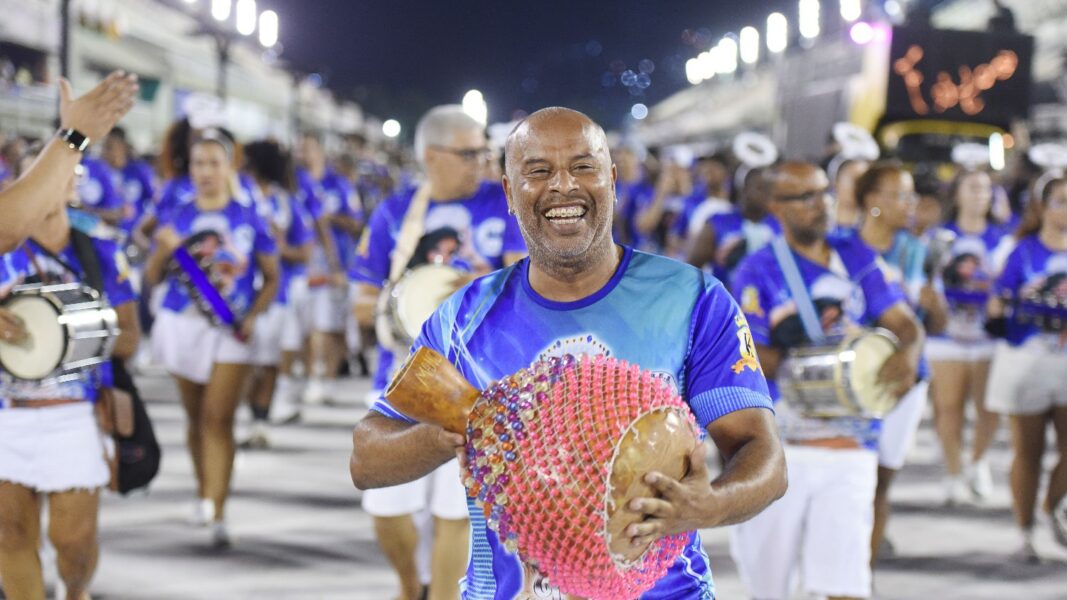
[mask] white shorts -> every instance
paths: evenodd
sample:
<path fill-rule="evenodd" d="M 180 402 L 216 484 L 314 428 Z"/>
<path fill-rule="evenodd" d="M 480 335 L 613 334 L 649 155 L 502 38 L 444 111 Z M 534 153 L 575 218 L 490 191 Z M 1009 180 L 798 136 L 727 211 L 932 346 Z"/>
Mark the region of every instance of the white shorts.
<path fill-rule="evenodd" d="M 873 504 L 877 475 L 877 455 L 870 450 L 814 448 L 785 444 L 785 455 L 789 476 L 789 486 L 785 495 L 755 517 L 731 528 L 731 554 L 750 597 L 768 599 L 785 599 L 791 597 L 793 577 L 798 568 L 804 591 L 810 594 L 864 598 L 871 595 L 870 541 L 873 524 Z"/>
<path fill-rule="evenodd" d="M 282 329 L 286 311 L 286 307 L 278 304 L 273 304 L 267 312 L 256 319 L 251 345 L 252 355 L 252 364 L 259 366 L 277 366 L 280 361 L 282 349 L 281 344 Z"/>
<path fill-rule="evenodd" d="M 995 346 L 993 341 L 960 342 L 947 338 L 931 337 L 926 340 L 924 355 L 928 361 L 977 362 L 987 361 L 992 358 Z"/>
<path fill-rule="evenodd" d="M 325 285 L 309 289 L 309 301 L 307 305 L 310 317 L 309 324 L 312 331 L 335 333 L 344 333 L 349 309 L 347 287 L 338 287 Z"/>
<path fill-rule="evenodd" d="M 282 351 L 287 352 L 298 352 L 302 350 L 307 337 L 310 331 L 310 320 L 311 312 L 308 307 L 310 303 L 309 292 L 306 279 L 302 277 L 294 277 L 290 282 L 285 309 L 280 342 Z"/>
<path fill-rule="evenodd" d="M 919 382 L 905 394 L 895 408 L 883 418 L 878 447 L 879 465 L 889 469 L 898 470 L 903 467 L 908 452 L 913 442 L 927 403 L 929 382 L 924 380 Z"/>
<path fill-rule="evenodd" d="M 390 517 L 414 514 L 427 507 L 435 517 L 452 520 L 464 519 L 468 518 L 468 509 L 466 491 L 461 481 L 458 460 L 453 459 L 420 479 L 393 487 L 366 490 L 362 495 L 362 507 L 368 514 L 378 517 Z"/>
<path fill-rule="evenodd" d="M 164 367 L 171 374 L 199 384 L 207 384 L 215 363 L 251 364 L 252 360 L 252 349 L 250 345 L 239 341 L 230 331 L 214 326 L 202 315 L 190 312 L 178 313 L 163 308 L 156 318 L 151 339 L 153 360 Z"/>
<path fill-rule="evenodd" d="M 986 408 L 991 411 L 1011 415 L 1030 415 L 1043 413 L 1056 406 L 1067 406 L 1067 356 L 1063 352 L 1046 346 L 1036 338 L 1016 347 L 1002 341 L 997 342 L 990 370 L 985 399 Z"/>
<path fill-rule="evenodd" d="M 109 482 L 110 472 L 105 457 L 105 438 L 99 430 L 90 401 L 38 408 L 0 408 L 0 481 L 8 481 L 41 492 L 59 492 L 101 488 Z"/>

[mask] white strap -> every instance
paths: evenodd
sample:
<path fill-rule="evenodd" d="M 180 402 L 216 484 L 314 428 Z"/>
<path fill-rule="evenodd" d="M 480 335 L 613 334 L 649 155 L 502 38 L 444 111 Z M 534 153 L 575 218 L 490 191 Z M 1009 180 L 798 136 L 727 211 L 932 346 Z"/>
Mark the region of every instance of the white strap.
<path fill-rule="evenodd" d="M 771 245 L 778 263 L 795 304 L 803 327 L 808 337 L 813 343 L 818 344 L 825 342 L 826 337 L 814 304 L 801 275 L 791 250 L 783 237 L 777 237 L 772 240 Z"/>
<path fill-rule="evenodd" d="M 424 232 L 425 224 L 425 216 L 428 209 L 430 198 L 430 183 L 423 183 L 416 190 L 402 222 L 391 259 L 391 266 L 389 276 L 389 281 L 394 282 L 405 272 L 407 265 L 410 261 Z"/>

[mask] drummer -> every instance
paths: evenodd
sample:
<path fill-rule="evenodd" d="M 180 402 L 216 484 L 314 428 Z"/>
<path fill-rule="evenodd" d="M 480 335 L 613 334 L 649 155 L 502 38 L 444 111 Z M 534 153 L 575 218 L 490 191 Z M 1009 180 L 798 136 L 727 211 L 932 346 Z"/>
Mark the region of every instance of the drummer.
<path fill-rule="evenodd" d="M 914 385 L 924 334 L 900 287 L 887 282 L 876 255 L 855 236 L 828 238 L 831 210 L 827 175 L 810 163 L 786 162 L 770 170 L 772 186 L 770 210 L 783 226 L 783 236 L 743 261 L 733 276 L 733 292 L 750 324 L 758 355 L 770 382 L 772 397 L 778 398 L 774 379 L 788 349 L 808 345 L 823 335 L 831 339 L 862 327 L 881 326 L 899 337 L 900 346 L 880 370 L 879 381 L 898 398 Z M 733 529 L 730 548 L 750 596 L 767 600 L 792 598 L 791 579 L 798 568 L 807 594 L 864 599 L 871 594 L 870 545 L 877 471 L 879 421 L 862 418 L 809 419 L 779 402 L 775 408 L 783 439 L 791 486 L 783 499 L 753 519 Z M 783 272 L 797 273 L 790 286 Z"/>
<path fill-rule="evenodd" d="M 644 599 L 704 600 L 713 594 L 709 561 L 695 530 L 738 522 L 760 511 L 785 491 L 785 474 L 762 371 L 746 340 L 748 328 L 729 294 L 716 280 L 678 262 L 617 245 L 611 236 L 616 177 L 603 130 L 581 113 L 565 108 L 546 108 L 531 115 L 508 137 L 504 189 L 530 251 L 530 258 L 479 279 L 451 297 L 426 323 L 415 346 L 425 346 L 454 358 L 465 378 L 479 389 L 542 358 L 567 354 L 611 354 L 659 374 L 682 392 L 696 416 L 725 456 L 725 474 L 709 483 L 702 444 L 688 457 L 695 470 L 680 482 L 652 472 L 644 476 L 662 497 L 635 499 L 628 506 L 644 522 L 630 526 L 625 535 L 638 547 L 669 534 L 689 533 L 689 542 L 675 565 Z M 358 488 L 375 488 L 417 479 L 450 460 L 465 440 L 433 425 L 413 425 L 382 398 L 355 429 L 351 473 Z M 560 597 L 560 592 L 505 550 L 474 501 L 469 501 L 473 536 L 463 598 L 509 600 L 534 587 L 542 597 Z"/>
<path fill-rule="evenodd" d="M 234 181 L 231 139 L 213 130 L 204 130 L 190 148 L 190 174 L 195 194 L 191 201 L 173 204 L 159 216 L 159 227 L 155 234 L 156 246 L 145 265 L 145 278 L 151 285 L 167 284 L 164 299 L 153 329 L 152 349 L 156 359 L 175 378 L 188 420 L 187 441 L 197 482 L 198 500 L 194 507 L 194 524 L 211 527 L 211 545 L 221 549 L 231 544 L 223 515 L 230 489 L 234 455 L 233 425 L 235 412 L 254 357 L 250 341 L 258 319 L 265 316 L 273 303 L 278 291 L 278 264 L 276 244 L 266 221 L 258 214 L 255 206 L 239 199 Z M 188 289 L 167 266 L 175 250 L 183 246 L 202 264 L 207 264 L 207 273 L 240 321 L 232 329 L 218 325 L 203 310 L 199 310 Z"/>
<path fill-rule="evenodd" d="M 518 261 L 526 252 L 516 221 L 509 213 L 503 190 L 498 182 L 483 181 L 484 161 L 490 156 L 483 126 L 455 104 L 431 109 L 418 123 L 415 134 L 415 152 L 426 176 L 425 198 L 416 199 L 417 190 L 410 189 L 383 201 L 373 213 L 359 246 L 352 277 L 356 284 L 355 315 L 364 328 L 372 326 L 375 306 L 383 283 L 390 279 L 393 261 L 404 267 L 438 261 L 480 275 Z M 463 556 L 454 549 L 467 546 L 466 495 L 458 479 L 458 466 L 452 461 L 430 475 L 401 486 L 364 492 L 363 508 L 373 515 L 380 545 L 400 576 L 404 598 L 416 598 L 419 586 L 412 559 L 415 550 L 411 516 L 423 509 L 429 488 L 436 533 L 429 598 L 455 598 L 458 594 L 457 581 L 463 576 Z M 393 369 L 393 350 L 379 345 L 379 363 L 375 381 L 375 398 L 384 390 Z M 408 217 L 423 202 L 424 217 L 413 223 Z M 456 287 L 470 280 L 462 277 Z"/>
<path fill-rule="evenodd" d="M 58 571 L 67 592 L 66 598 L 84 599 L 96 567 L 98 551 L 97 528 L 100 489 L 108 484 L 110 473 L 105 457 L 105 439 L 96 422 L 93 405 L 101 388 L 110 385 L 110 362 L 83 372 L 77 381 L 59 384 L 26 383 L 0 383 L 0 570 L 6 598 L 45 598 L 44 584 L 38 553 L 40 542 L 40 501 L 47 496 L 50 526 L 47 534 L 57 553 Z M 113 356 L 126 359 L 134 353 L 139 337 L 135 297 L 128 278 L 124 252 L 116 241 L 94 238 L 72 230 L 65 208 L 54 207 L 20 247 L 0 257 L 0 300 L 9 296 L 14 285 L 73 283 L 100 286 L 102 294 L 116 310 L 120 332 L 114 345 Z M 8 310 L 0 307 L 0 344 L 19 344 L 27 339 L 26 324 Z M 68 199 L 75 195 L 73 172 L 68 183 Z"/>

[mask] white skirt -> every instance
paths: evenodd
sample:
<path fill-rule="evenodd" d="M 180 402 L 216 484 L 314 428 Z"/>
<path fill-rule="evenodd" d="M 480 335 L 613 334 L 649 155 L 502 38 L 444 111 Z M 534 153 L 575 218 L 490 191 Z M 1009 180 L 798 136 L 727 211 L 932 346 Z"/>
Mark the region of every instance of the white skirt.
<path fill-rule="evenodd" d="M 1013 346 L 1003 341 L 997 342 L 990 370 L 985 399 L 987 410 L 1010 415 L 1030 415 L 1043 413 L 1055 406 L 1067 406 L 1067 356 L 1060 350 L 1043 343 L 1042 339 L 1036 337 L 1019 346 Z"/>
<path fill-rule="evenodd" d="M 99 430 L 90 401 L 38 408 L 0 408 L 0 481 L 8 481 L 37 491 L 46 493 L 96 489 L 105 486 L 110 480 L 109 468 L 105 459 L 106 438 Z"/>
<path fill-rule="evenodd" d="M 214 326 L 202 315 L 190 312 L 178 313 L 163 308 L 157 315 L 151 339 L 153 360 L 164 367 L 171 374 L 199 384 L 207 384 L 215 363 L 238 364 L 251 364 L 253 356 L 251 346 L 238 340 L 230 331 Z"/>

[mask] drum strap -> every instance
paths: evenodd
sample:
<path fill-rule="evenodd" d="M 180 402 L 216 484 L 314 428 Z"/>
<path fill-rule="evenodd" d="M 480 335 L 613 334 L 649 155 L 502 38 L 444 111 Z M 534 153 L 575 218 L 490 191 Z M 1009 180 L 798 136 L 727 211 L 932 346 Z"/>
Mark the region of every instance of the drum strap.
<path fill-rule="evenodd" d="M 788 288 L 797 308 L 801 323 L 810 341 L 816 344 L 820 344 L 825 342 L 826 337 L 813 301 L 801 275 L 799 268 L 787 243 L 783 237 L 777 237 L 772 240 L 771 244 L 777 262 L 782 272 Z"/>
<path fill-rule="evenodd" d="M 425 230 L 425 217 L 430 201 L 430 183 L 422 183 L 414 193 L 405 215 L 398 233 L 395 247 L 391 257 L 391 266 L 389 276 L 389 281 L 394 282 L 404 273 L 408 264 L 415 252 L 419 241 Z"/>
<path fill-rule="evenodd" d="M 77 258 L 82 267 L 82 271 L 77 270 L 68 262 L 48 249 L 35 239 L 30 239 L 35 251 L 39 251 L 54 261 L 80 281 L 87 284 L 99 292 L 103 293 L 103 278 L 99 263 L 96 256 L 91 237 L 77 228 L 71 227 L 70 232 L 70 242 L 73 247 Z M 37 262 L 35 254 L 28 248 L 24 248 L 39 275 L 44 279 L 46 274 Z"/>

